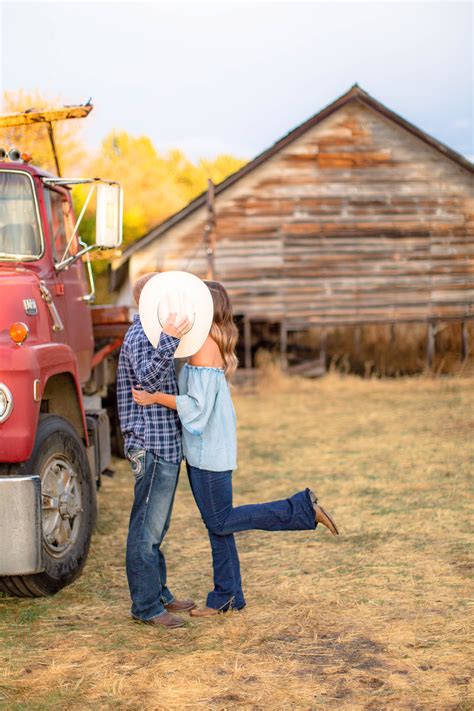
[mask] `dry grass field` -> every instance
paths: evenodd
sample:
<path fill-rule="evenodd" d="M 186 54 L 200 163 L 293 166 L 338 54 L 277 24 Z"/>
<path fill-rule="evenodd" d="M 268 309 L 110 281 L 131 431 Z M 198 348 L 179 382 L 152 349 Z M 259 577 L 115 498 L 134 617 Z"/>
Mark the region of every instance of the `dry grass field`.
<path fill-rule="evenodd" d="M 76 583 L 51 599 L 27 600 L 0 598 L 0 707 L 9 711 L 55 709 L 351 709 L 426 709 L 466 711 L 474 707 L 469 687 L 472 658 L 472 537 L 469 480 L 473 457 L 474 381 L 469 379 L 408 379 L 376 382 L 332 375 L 316 382 L 284 378 L 276 372 L 268 372 L 260 393 L 237 394 L 240 465 L 235 477 L 236 504 L 281 497 L 309 485 L 337 520 L 342 534 L 336 540 L 323 528 L 314 533 L 243 533 L 238 538 L 247 603 L 247 610 L 206 621 L 189 621 L 183 630 L 161 631 L 131 622 L 124 566 L 124 545 L 133 483 L 126 463 L 118 461 L 115 480 L 105 480 L 100 496 L 100 521 L 84 573 Z M 183 475 L 166 544 L 172 587 L 178 594 L 203 600 L 210 583 L 210 554 L 207 538 Z"/>

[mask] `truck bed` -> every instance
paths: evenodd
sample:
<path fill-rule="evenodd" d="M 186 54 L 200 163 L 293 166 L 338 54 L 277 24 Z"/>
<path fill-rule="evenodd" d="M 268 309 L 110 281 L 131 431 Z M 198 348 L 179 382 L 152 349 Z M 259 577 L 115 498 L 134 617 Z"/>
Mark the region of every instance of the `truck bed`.
<path fill-rule="evenodd" d="M 109 339 L 122 339 L 131 324 L 132 320 L 129 307 L 125 306 L 107 305 L 98 305 L 91 308 L 94 339 L 96 343 Z"/>

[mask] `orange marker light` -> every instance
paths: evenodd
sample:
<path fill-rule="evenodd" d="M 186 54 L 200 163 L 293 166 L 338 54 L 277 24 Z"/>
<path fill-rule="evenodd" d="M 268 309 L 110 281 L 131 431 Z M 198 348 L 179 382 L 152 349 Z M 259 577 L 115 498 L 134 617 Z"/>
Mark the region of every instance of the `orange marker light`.
<path fill-rule="evenodd" d="M 12 341 L 18 345 L 22 345 L 28 336 L 29 332 L 28 326 L 22 322 L 16 322 L 10 325 L 9 334 Z"/>

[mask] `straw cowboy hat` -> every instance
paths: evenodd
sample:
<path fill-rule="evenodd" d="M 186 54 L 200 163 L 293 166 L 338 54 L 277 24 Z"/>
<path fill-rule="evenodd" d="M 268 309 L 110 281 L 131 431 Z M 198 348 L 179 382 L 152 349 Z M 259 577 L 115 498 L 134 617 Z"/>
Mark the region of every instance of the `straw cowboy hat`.
<path fill-rule="evenodd" d="M 201 348 L 210 331 L 213 318 L 213 303 L 210 291 L 204 282 L 196 276 L 190 273 L 182 271 L 168 271 L 157 274 L 148 280 L 142 289 L 139 301 L 139 314 L 142 326 L 147 337 L 156 349 L 164 325 L 170 313 L 176 313 L 178 319 L 187 316 L 191 324 L 189 331 L 182 336 L 180 343 L 175 353 L 176 358 L 191 356 Z"/>

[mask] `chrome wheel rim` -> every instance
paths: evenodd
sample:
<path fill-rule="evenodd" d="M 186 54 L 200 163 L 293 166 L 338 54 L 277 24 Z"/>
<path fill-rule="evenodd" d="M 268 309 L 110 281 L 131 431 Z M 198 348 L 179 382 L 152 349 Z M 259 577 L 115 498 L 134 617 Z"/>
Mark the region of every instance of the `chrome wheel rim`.
<path fill-rule="evenodd" d="M 62 557 L 75 542 L 78 538 L 83 511 L 81 486 L 76 473 L 67 458 L 60 454 L 55 454 L 47 460 L 40 474 L 42 485 L 42 508 L 43 538 L 45 547 L 49 554 L 58 558 Z"/>

